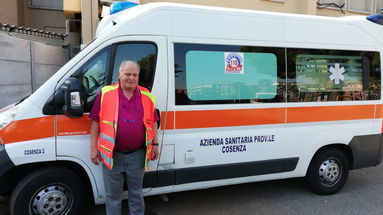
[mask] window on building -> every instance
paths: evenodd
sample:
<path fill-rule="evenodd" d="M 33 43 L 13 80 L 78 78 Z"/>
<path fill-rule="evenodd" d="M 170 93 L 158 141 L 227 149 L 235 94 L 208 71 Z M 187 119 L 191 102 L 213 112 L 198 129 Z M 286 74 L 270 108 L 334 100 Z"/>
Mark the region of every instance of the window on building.
<path fill-rule="evenodd" d="M 336 6 L 340 6 L 344 5 L 344 7 L 342 7 L 342 11 L 344 10 L 352 12 L 371 14 L 374 13 L 378 13 L 380 12 L 380 8 L 383 8 L 383 0 L 318 0 L 319 5 L 317 6 L 320 8 L 325 8 L 336 9 L 340 10 L 340 8 Z"/>
<path fill-rule="evenodd" d="M 270 1 L 275 2 L 279 2 L 284 3 L 286 1 L 284 0 L 267 0 Z"/>
<path fill-rule="evenodd" d="M 278 102 L 283 101 L 284 71 L 284 49 L 280 48 L 265 48 L 259 47 L 237 46 L 185 44 L 175 44 L 175 67 L 176 105 L 182 105 L 205 104 L 220 104 L 243 103 L 266 102 Z"/>
<path fill-rule="evenodd" d="M 288 49 L 288 80 L 290 80 L 288 84 L 288 101 L 293 102 L 311 102 L 334 101 L 361 100 L 376 100 L 380 99 L 380 54 L 376 52 L 342 51 L 330 50 L 294 49 Z"/>
<path fill-rule="evenodd" d="M 326 4 L 331 4 L 333 3 L 339 5 L 339 6 L 346 3 L 346 0 L 319 0 L 319 3 Z"/>
<path fill-rule="evenodd" d="M 349 0 L 349 11 L 356 12 L 364 13 L 368 13 L 368 14 L 372 13 L 373 9 L 373 3 L 375 3 L 371 0 Z"/>
<path fill-rule="evenodd" d="M 63 10 L 63 0 L 29 0 L 28 2 L 28 6 L 31 8 L 45 9 L 56 10 Z"/>
<path fill-rule="evenodd" d="M 383 9 L 383 0 L 377 0 L 376 8 L 375 12 L 378 13 L 380 13 Z"/>

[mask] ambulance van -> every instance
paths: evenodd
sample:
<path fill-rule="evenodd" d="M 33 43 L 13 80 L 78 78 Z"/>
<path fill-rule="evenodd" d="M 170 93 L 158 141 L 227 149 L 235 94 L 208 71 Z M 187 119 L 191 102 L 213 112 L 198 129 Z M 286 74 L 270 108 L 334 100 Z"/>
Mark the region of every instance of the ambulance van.
<path fill-rule="evenodd" d="M 382 157 L 382 126 L 383 110 L 382 91 L 383 15 L 359 16 L 335 18 L 166 3 L 151 3 L 133 7 L 104 18 L 97 29 L 96 39 L 65 65 L 33 94 L 19 102 L 3 108 L 0 113 L 0 195 L 10 195 L 10 209 L 12 214 L 75 214 L 91 198 L 97 204 L 105 203 L 105 194 L 100 165 L 96 166 L 90 161 L 89 113 L 97 94 L 104 85 L 118 82 L 118 70 L 121 60 L 133 60 L 141 66 L 140 84 L 150 89 L 156 98 L 156 107 L 160 112 L 160 158 L 150 162 L 144 181 L 144 195 L 152 195 L 252 182 L 305 176 L 309 188 L 317 194 L 333 194 L 340 190 L 347 180 L 349 170 L 380 165 Z"/>

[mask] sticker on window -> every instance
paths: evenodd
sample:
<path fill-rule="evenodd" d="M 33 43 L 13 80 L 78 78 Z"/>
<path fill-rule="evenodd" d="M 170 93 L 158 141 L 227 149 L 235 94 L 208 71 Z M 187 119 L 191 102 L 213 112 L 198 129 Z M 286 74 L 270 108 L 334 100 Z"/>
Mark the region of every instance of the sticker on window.
<path fill-rule="evenodd" d="M 227 52 L 224 53 L 225 67 L 225 74 L 243 74 L 244 72 L 244 57 L 243 53 Z"/>
<path fill-rule="evenodd" d="M 296 62 L 296 68 L 297 86 L 300 92 L 330 92 L 353 91 L 360 91 L 363 89 L 362 74 L 363 68 L 361 56 L 344 56 L 322 55 L 309 55 L 304 54 L 300 55 L 297 55 Z"/>

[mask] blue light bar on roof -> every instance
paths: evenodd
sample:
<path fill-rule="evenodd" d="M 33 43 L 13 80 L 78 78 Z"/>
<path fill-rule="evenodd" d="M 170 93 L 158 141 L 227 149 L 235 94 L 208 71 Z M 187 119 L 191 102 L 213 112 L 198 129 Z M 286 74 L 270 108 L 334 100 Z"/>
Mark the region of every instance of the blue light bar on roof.
<path fill-rule="evenodd" d="M 383 25 L 383 14 L 375 14 L 367 16 L 367 20 L 371 21 L 378 24 Z"/>
<path fill-rule="evenodd" d="M 111 15 L 116 13 L 127 9 L 138 5 L 139 4 L 131 2 L 125 1 L 121 1 L 123 2 L 116 2 L 111 5 L 110 9 L 110 13 Z"/>

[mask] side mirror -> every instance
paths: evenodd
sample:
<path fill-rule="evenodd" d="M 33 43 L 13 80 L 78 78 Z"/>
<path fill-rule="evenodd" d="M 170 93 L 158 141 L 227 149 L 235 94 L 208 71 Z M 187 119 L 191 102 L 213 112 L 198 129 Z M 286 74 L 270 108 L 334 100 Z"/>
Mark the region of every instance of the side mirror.
<path fill-rule="evenodd" d="M 66 80 L 62 86 L 62 90 L 64 91 L 65 103 L 64 107 L 63 105 L 64 115 L 65 115 L 69 117 L 82 117 L 83 115 L 83 110 L 80 91 L 80 85 L 79 81 L 75 78 L 71 77 Z"/>

